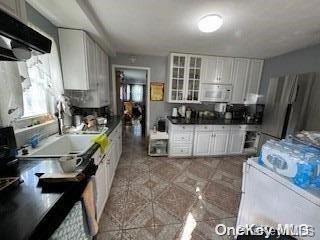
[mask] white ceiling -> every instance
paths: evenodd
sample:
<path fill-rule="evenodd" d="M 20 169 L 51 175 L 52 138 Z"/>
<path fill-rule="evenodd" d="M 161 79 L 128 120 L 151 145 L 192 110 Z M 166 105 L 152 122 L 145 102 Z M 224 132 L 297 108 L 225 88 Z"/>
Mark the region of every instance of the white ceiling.
<path fill-rule="evenodd" d="M 88 0 L 92 8 L 108 35 L 115 51 L 134 54 L 165 55 L 172 51 L 181 52 L 230 56 L 265 58 L 274 56 L 297 49 L 316 44 L 320 42 L 320 0 L 207 0 Z M 218 31 L 208 34 L 200 32 L 197 27 L 198 19 L 209 13 L 215 13 L 221 15 L 224 20 L 224 24 Z M 53 0 L 43 0 L 35 2 L 61 2 L 65 3 L 70 1 Z M 66 9 L 64 14 L 68 13 L 69 17 L 75 14 L 73 9 Z M 61 9 L 51 10 L 50 11 L 60 12 Z"/>

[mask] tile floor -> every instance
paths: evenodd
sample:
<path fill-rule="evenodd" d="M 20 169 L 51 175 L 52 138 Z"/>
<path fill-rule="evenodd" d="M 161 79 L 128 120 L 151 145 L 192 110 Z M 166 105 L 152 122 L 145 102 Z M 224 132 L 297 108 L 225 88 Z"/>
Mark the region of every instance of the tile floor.
<path fill-rule="evenodd" d="M 153 158 L 147 156 L 146 144 L 141 136 L 136 131 L 134 135 L 129 131 L 124 131 L 123 146 L 123 152 L 116 173 L 107 203 L 100 221 L 98 240 L 171 240 L 175 239 L 200 240 L 232 239 L 227 237 L 222 237 L 215 234 L 214 229 L 217 224 L 223 223 L 230 227 L 235 225 L 240 199 L 242 168 L 242 162 L 246 159 L 239 156 L 185 159 Z"/>

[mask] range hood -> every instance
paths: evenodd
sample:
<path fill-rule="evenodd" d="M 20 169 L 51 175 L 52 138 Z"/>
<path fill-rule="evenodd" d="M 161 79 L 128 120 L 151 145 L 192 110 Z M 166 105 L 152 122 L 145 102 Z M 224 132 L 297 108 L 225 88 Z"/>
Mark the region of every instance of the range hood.
<path fill-rule="evenodd" d="M 1 10 L 0 11 L 0 61 L 19 61 L 28 59 L 31 55 L 31 51 L 35 51 L 41 54 L 50 53 L 52 44 L 51 40 L 47 38 L 13 17 Z"/>

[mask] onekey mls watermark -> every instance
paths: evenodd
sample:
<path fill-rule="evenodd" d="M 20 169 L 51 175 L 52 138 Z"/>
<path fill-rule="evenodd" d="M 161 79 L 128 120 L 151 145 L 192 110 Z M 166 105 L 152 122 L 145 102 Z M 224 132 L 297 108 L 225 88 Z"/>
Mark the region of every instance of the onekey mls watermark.
<path fill-rule="evenodd" d="M 215 233 L 220 236 L 241 236 L 245 235 L 252 236 L 264 236 L 266 239 L 272 236 L 279 237 L 285 235 L 289 235 L 295 237 L 315 237 L 315 229 L 313 226 L 306 224 L 295 225 L 293 224 L 279 224 L 275 227 L 253 224 L 249 224 L 242 226 L 240 225 L 236 227 L 230 227 L 223 224 L 218 224 L 215 228 Z"/>

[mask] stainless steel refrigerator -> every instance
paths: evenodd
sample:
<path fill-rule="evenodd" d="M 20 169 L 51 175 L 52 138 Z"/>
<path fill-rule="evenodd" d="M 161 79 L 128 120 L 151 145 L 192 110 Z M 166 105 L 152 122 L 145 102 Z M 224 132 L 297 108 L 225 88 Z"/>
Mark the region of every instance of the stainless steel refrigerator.
<path fill-rule="evenodd" d="M 315 81 L 318 77 L 318 73 L 309 73 L 305 74 L 289 75 L 270 79 L 269 85 L 265 101 L 265 107 L 263 117 L 262 132 L 261 130 L 258 150 L 260 151 L 262 145 L 269 139 L 281 139 L 293 134 L 304 129 L 306 118 L 306 112 L 308 107 L 310 94 Z"/>

